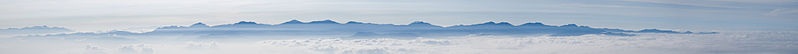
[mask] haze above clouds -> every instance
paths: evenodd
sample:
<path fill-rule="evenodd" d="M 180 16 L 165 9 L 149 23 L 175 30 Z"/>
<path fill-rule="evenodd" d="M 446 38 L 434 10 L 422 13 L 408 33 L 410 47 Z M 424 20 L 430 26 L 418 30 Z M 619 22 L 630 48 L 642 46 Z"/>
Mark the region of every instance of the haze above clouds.
<path fill-rule="evenodd" d="M 360 21 L 385 24 L 407 24 L 413 21 L 426 21 L 438 25 L 448 26 L 462 24 L 472 24 L 490 21 L 506 21 L 515 24 L 530 22 L 541 22 L 558 25 L 571 24 L 581 24 L 590 26 L 629 29 L 651 28 L 714 31 L 718 30 L 725 31 L 795 31 L 798 26 L 796 20 L 797 0 L 791 0 L 607 0 L 595 1 L 565 0 L 433 0 L 374 1 L 370 0 L 337 0 L 333 1 L 321 0 L 240 0 L 232 1 L 198 0 L 185 1 L 181 0 L 59 0 L 55 1 L 47 0 L 0 0 L 0 28 L 15 28 L 39 25 L 61 26 L 84 32 L 118 30 L 145 31 L 150 30 L 156 27 L 170 25 L 185 25 L 197 22 L 203 22 L 213 25 L 225 24 L 240 21 L 254 21 L 266 24 L 275 24 L 294 19 L 305 21 L 323 20 L 328 19 L 340 22 L 351 21 Z"/>
<path fill-rule="evenodd" d="M 465 54 L 659 54 L 798 54 L 798 46 L 798 0 L 394 0 L 254 0 L 221 1 L 217 0 L 0 0 L 0 31 L 5 32 L 0 34 L 0 54 Z M 464 24 L 478 24 L 490 21 L 499 22 L 507 22 L 517 26 L 506 26 L 513 28 L 528 22 L 539 22 L 549 25 L 564 25 L 558 27 L 577 27 L 592 30 L 603 28 L 634 30 L 641 33 L 625 32 L 637 36 L 609 36 L 605 34 L 620 34 L 618 33 L 596 32 L 571 36 L 527 35 L 508 36 L 502 35 L 487 35 L 482 31 L 442 37 L 409 36 L 405 39 L 384 38 L 378 35 L 391 36 L 393 33 L 385 33 L 349 32 L 365 34 L 360 36 L 376 35 L 379 37 L 350 39 L 359 35 L 331 35 L 315 33 L 278 33 L 287 35 L 260 35 L 271 32 L 253 33 L 246 33 L 211 27 L 205 25 L 216 26 L 238 22 L 245 22 L 243 26 L 271 26 L 294 19 L 305 22 L 312 21 L 331 20 L 337 22 L 357 21 L 366 23 L 387 24 L 399 24 L 387 26 L 399 26 L 421 21 L 446 27 Z M 159 28 L 188 28 L 188 31 L 153 33 L 158 34 L 168 34 L 163 36 L 143 35 L 149 33 L 132 33 L 126 31 L 147 32 Z M 587 31 L 572 28 L 568 29 L 554 29 L 563 31 L 539 31 L 544 32 L 580 33 L 571 31 Z M 711 34 L 695 34 L 680 31 L 711 32 Z M 200 33 L 195 30 L 211 28 L 212 32 Z M 21 36 L 35 34 L 53 34 L 59 34 L 36 36 Z M 304 26 L 308 27 L 331 28 L 331 26 Z M 344 30 L 324 31 L 335 34 Z M 445 32 L 420 32 L 422 33 L 439 34 Z M 352 27 L 361 29 L 375 26 Z M 493 30 L 495 31 L 513 32 L 508 30 Z M 313 36 L 301 36 L 297 34 L 308 34 Z M 290 28 L 308 29 L 299 26 Z M 405 35 L 409 33 L 395 33 L 397 35 Z M 668 34 L 644 32 L 664 32 Z M 193 24 L 201 21 L 206 24 Z M 241 28 L 245 32 L 251 29 Z M 524 34 L 528 32 L 506 34 Z M 483 27 L 487 28 L 501 28 L 499 27 Z M 187 26 L 192 24 L 201 26 Z M 569 26 L 565 24 L 578 24 Z M 263 29 L 272 27 L 259 27 Z"/>

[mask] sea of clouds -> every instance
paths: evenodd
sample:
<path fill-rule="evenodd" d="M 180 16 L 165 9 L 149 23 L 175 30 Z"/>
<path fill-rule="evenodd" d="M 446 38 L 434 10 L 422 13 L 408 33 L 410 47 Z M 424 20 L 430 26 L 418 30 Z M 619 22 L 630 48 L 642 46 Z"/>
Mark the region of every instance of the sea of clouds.
<path fill-rule="evenodd" d="M 253 41 L 235 41 L 204 39 L 188 40 L 163 40 L 139 39 L 132 41 L 94 40 L 73 40 L 69 39 L 55 40 L 59 38 L 45 39 L 36 39 L 6 38 L 0 39 L 0 54 L 794 54 L 798 53 L 798 32 L 722 32 L 719 34 L 641 34 L 638 36 L 613 36 L 595 35 L 573 36 L 526 36 L 522 37 L 514 36 L 466 36 L 442 38 L 428 38 L 420 37 L 413 39 L 369 38 L 356 39 L 340 38 L 309 38 L 287 39 L 268 39 Z"/>

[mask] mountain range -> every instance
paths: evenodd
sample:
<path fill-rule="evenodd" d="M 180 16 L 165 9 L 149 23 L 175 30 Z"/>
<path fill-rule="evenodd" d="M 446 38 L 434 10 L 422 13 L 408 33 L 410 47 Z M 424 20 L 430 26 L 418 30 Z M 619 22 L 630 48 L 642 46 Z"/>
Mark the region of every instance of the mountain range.
<path fill-rule="evenodd" d="M 72 30 L 60 27 L 41 26 L 30 26 L 32 27 L 15 28 L 0 29 L 0 34 L 5 35 L 18 35 L 35 34 L 42 34 L 55 33 L 72 32 L 74 31 Z"/>
<path fill-rule="evenodd" d="M 172 26 L 160 27 L 151 32 L 135 33 L 124 31 L 115 31 L 100 33 L 76 33 L 62 34 L 44 35 L 47 36 L 107 36 L 111 35 L 118 36 L 198 36 L 202 38 L 231 37 L 244 36 L 336 36 L 362 38 L 365 37 L 392 37 L 401 38 L 424 37 L 438 37 L 455 36 L 478 35 L 497 35 L 520 36 L 538 35 L 559 36 L 576 36 L 592 34 L 598 35 L 621 36 L 633 36 L 637 35 L 629 33 L 656 33 L 679 34 L 713 34 L 718 32 L 681 32 L 669 30 L 651 29 L 638 30 L 638 31 L 618 29 L 600 28 L 592 28 L 588 26 L 581 26 L 574 24 L 560 25 L 562 26 L 547 25 L 540 23 L 526 23 L 519 25 L 513 25 L 507 22 L 487 22 L 479 24 L 465 25 L 458 25 L 446 27 L 439 26 L 424 22 L 418 21 L 405 25 L 379 24 L 351 21 L 344 23 L 339 23 L 334 21 L 328 20 L 306 22 L 302 22 L 297 20 L 290 20 L 290 21 L 278 24 L 259 24 L 255 22 L 242 21 L 232 24 L 227 24 L 211 26 L 200 22 L 187 26 Z"/>

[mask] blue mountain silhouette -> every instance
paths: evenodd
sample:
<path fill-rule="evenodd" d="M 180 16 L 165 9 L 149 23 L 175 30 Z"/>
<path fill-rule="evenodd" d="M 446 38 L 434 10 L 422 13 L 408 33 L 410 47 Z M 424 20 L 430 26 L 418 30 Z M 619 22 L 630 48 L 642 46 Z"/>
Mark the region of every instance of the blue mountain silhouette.
<path fill-rule="evenodd" d="M 0 29 L 0 34 L 39 34 L 56 33 L 68 32 L 72 32 L 74 31 L 65 28 L 59 27 L 42 26 L 30 26 L 32 27 L 15 28 Z"/>
<path fill-rule="evenodd" d="M 157 28 L 154 31 L 141 33 L 134 33 L 119 31 L 120 32 L 95 33 L 59 34 L 62 35 L 85 35 L 89 34 L 94 35 L 119 35 L 142 36 L 186 36 L 219 37 L 250 36 L 339 36 L 362 37 L 437 37 L 454 36 L 477 35 L 515 35 L 519 36 L 532 35 L 568 36 L 577 36 L 590 34 L 620 36 L 635 36 L 635 34 L 627 34 L 630 33 L 657 33 L 680 34 L 712 34 L 718 32 L 700 32 L 696 33 L 687 31 L 688 32 L 680 32 L 668 30 L 652 29 L 646 29 L 637 31 L 617 29 L 599 28 L 593 28 L 586 26 L 581 26 L 574 24 L 570 24 L 558 26 L 546 25 L 538 22 L 532 23 L 527 23 L 516 26 L 506 22 L 487 22 L 479 24 L 465 25 L 458 25 L 447 27 L 443 27 L 420 21 L 413 22 L 406 25 L 380 24 L 367 23 L 351 21 L 342 24 L 334 21 L 328 20 L 306 22 L 302 22 L 297 20 L 291 20 L 285 23 L 270 25 L 272 24 L 259 24 L 255 22 L 242 21 L 237 23 L 211 26 L 201 23 L 196 23 L 189 26 L 169 26 Z"/>

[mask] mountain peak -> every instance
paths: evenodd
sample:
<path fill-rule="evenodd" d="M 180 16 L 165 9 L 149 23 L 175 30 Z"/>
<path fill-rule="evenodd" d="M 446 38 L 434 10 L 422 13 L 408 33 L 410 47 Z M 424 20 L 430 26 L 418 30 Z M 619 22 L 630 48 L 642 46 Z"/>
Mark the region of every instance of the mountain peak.
<path fill-rule="evenodd" d="M 349 22 L 344 23 L 347 24 L 363 24 L 365 23 L 353 21 L 349 21 Z"/>
<path fill-rule="evenodd" d="M 209 26 L 201 22 L 196 22 L 198 23 L 193 24 L 190 26 L 188 27 L 209 27 Z"/>
<path fill-rule="evenodd" d="M 323 20 L 321 21 L 314 21 L 308 22 L 311 24 L 340 24 L 336 22 L 331 20 Z"/>
<path fill-rule="evenodd" d="M 234 24 L 256 24 L 258 23 L 245 21 L 241 21 L 237 23 Z"/>
<path fill-rule="evenodd" d="M 508 22 L 501 22 L 497 23 L 492 21 L 488 21 L 490 22 L 486 22 L 481 24 L 475 24 L 478 25 L 494 25 L 507 26 L 514 26 Z"/>
<path fill-rule="evenodd" d="M 644 29 L 636 32 L 649 32 L 662 33 L 681 33 L 679 32 L 678 32 L 670 30 L 666 30 L 654 29 Z M 694 32 L 689 32 L 692 33 Z"/>
<path fill-rule="evenodd" d="M 533 23 L 526 23 L 519 26 L 546 26 L 544 24 L 537 22 Z"/>
<path fill-rule="evenodd" d="M 281 24 L 302 24 L 304 23 L 298 20 L 292 20 L 288 21 Z"/>
<path fill-rule="evenodd" d="M 560 26 L 561 27 L 580 27 L 578 25 L 574 24 L 569 24 Z"/>
<path fill-rule="evenodd" d="M 15 29 L 65 29 L 67 28 L 59 27 L 54 27 L 45 25 L 42 25 L 38 26 L 34 26 L 19 28 L 12 28 Z"/>
<path fill-rule="evenodd" d="M 414 22 L 413 22 L 407 25 L 431 25 L 431 24 L 421 21 L 416 21 Z"/>
<path fill-rule="evenodd" d="M 508 22 L 500 22 L 495 25 L 508 25 L 512 26 L 513 25 Z"/>
<path fill-rule="evenodd" d="M 495 22 L 491 21 L 487 22 L 481 24 L 497 24 Z"/>
<path fill-rule="evenodd" d="M 42 26 L 37 26 L 25 27 L 23 28 L 51 28 L 45 25 L 40 25 Z"/>
<path fill-rule="evenodd" d="M 644 30 L 639 30 L 642 31 L 661 31 L 658 29 L 642 29 Z"/>
<path fill-rule="evenodd" d="M 408 25 L 408 26 L 415 27 L 440 27 L 440 26 L 429 24 L 431 23 L 427 23 L 422 21 L 415 21 L 409 24 Z"/>

